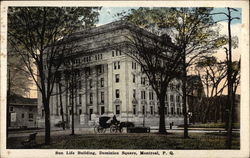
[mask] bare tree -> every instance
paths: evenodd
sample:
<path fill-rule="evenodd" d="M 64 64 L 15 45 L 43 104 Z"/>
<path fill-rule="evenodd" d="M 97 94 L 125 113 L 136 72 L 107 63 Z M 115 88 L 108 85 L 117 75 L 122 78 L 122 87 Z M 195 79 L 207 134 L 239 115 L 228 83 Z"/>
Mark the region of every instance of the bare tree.
<path fill-rule="evenodd" d="M 228 118 L 227 141 L 227 148 L 231 149 L 232 143 L 232 133 L 233 119 L 234 115 L 233 114 L 234 104 L 235 99 L 234 98 L 234 90 L 233 86 L 234 82 L 232 68 L 232 43 L 233 45 L 232 41 L 231 28 L 231 24 L 233 20 L 238 20 L 241 18 L 237 17 L 232 17 L 232 12 L 238 12 L 238 10 L 233 8 L 229 8 L 228 6 L 227 11 L 227 13 L 223 12 L 214 13 L 213 15 L 225 15 L 226 17 L 226 19 L 222 21 L 227 21 L 228 23 L 228 47 L 225 51 L 227 55 L 227 70 L 228 92 Z"/>
<path fill-rule="evenodd" d="M 64 58 L 64 55 L 67 51 L 67 46 L 64 42 L 65 37 L 80 28 L 92 26 L 97 20 L 99 8 L 82 8 L 74 7 L 70 8 L 64 7 L 11 7 L 8 11 L 8 40 L 16 52 L 18 52 L 24 62 L 27 69 L 37 86 L 41 94 L 43 107 L 45 112 L 45 144 L 50 144 L 50 100 L 56 79 L 56 73 L 60 67 Z"/>
<path fill-rule="evenodd" d="M 215 106 L 216 97 L 222 95 L 223 90 L 225 89 L 227 85 L 227 81 L 225 80 L 227 73 L 226 68 L 226 64 L 223 62 L 219 62 L 215 57 L 211 56 L 212 57 L 204 57 L 199 61 L 197 62 L 196 67 L 196 71 L 201 78 L 204 86 L 206 90 L 206 98 L 203 99 L 203 104 L 200 106 L 201 116 L 203 116 L 202 121 L 203 123 L 207 122 L 209 114 L 210 111 L 214 108 L 216 114 L 219 107 Z M 214 119 L 215 119 L 216 122 L 216 116 Z"/>
<path fill-rule="evenodd" d="M 166 35 L 161 36 L 161 38 L 158 36 L 148 36 L 144 34 L 142 29 L 140 29 L 131 32 L 131 37 L 128 37 L 128 44 L 129 50 L 127 54 L 141 66 L 143 73 L 145 73 L 149 81 L 150 86 L 152 87 L 156 94 L 160 104 L 159 111 L 160 118 L 159 123 L 159 133 L 166 133 L 165 124 L 165 110 L 164 112 L 165 104 L 165 98 L 168 88 L 169 83 L 176 78 L 180 77 L 181 72 L 180 68 L 181 60 L 180 56 L 178 53 L 177 48 L 172 42 L 170 38 Z"/>

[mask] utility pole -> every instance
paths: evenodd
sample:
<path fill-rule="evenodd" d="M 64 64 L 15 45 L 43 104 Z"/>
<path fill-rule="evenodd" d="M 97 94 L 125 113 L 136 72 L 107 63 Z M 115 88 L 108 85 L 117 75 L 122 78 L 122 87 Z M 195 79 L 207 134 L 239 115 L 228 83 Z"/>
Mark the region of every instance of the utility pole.
<path fill-rule="evenodd" d="M 228 6 L 227 11 L 227 13 L 221 12 L 212 14 L 215 15 L 224 15 L 228 18 L 226 19 L 228 22 L 228 50 L 226 47 L 227 63 L 227 72 L 228 88 L 227 105 L 228 103 L 227 109 L 228 113 L 227 120 L 227 126 L 228 124 L 227 131 L 227 136 L 226 147 L 229 149 L 231 149 L 232 143 L 232 136 L 233 118 L 234 100 L 233 87 L 232 68 L 232 47 L 231 28 L 231 22 L 236 19 L 241 19 L 238 17 L 233 17 L 231 16 L 231 12 L 234 11 L 238 12 L 238 10 L 233 8 L 229 8 Z M 222 21 L 224 21 L 223 19 Z"/>
<path fill-rule="evenodd" d="M 10 69 L 8 69 L 8 82 L 7 97 L 7 109 L 6 107 L 7 111 L 6 112 L 7 116 L 6 114 L 7 118 L 7 124 L 6 131 L 7 137 L 8 139 L 8 133 L 9 135 L 8 129 L 10 126 L 10 114 L 9 110 L 10 104 L 9 106 L 10 102 L 10 93 L 11 95 L 10 91 L 11 93 L 10 86 L 11 88 L 10 77 Z"/>

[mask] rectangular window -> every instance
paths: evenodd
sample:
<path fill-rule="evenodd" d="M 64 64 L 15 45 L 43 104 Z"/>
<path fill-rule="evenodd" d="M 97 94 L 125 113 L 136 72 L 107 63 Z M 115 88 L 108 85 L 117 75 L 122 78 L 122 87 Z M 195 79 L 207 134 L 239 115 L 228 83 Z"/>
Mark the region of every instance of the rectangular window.
<path fill-rule="evenodd" d="M 132 62 L 132 69 L 136 69 L 136 65 L 137 67 L 136 63 L 137 62 Z"/>
<path fill-rule="evenodd" d="M 145 116 L 145 106 L 142 106 L 142 112 Z"/>
<path fill-rule="evenodd" d="M 24 116 L 24 112 L 22 115 L 22 118 L 24 118 L 25 114 Z"/>
<path fill-rule="evenodd" d="M 29 114 L 29 121 L 33 121 L 33 114 Z"/>
<path fill-rule="evenodd" d="M 91 92 L 89 96 L 90 96 L 90 104 L 93 104 L 93 94 Z"/>
<path fill-rule="evenodd" d="M 134 74 L 133 75 L 133 83 L 135 83 L 136 78 Z"/>
<path fill-rule="evenodd" d="M 136 91 L 137 90 L 133 89 L 133 98 L 136 98 Z"/>
<path fill-rule="evenodd" d="M 83 114 L 82 113 L 82 109 L 79 109 L 79 115 Z"/>
<path fill-rule="evenodd" d="M 101 114 L 102 116 L 105 112 L 105 107 L 103 106 L 101 106 Z"/>
<path fill-rule="evenodd" d="M 153 115 L 153 106 L 150 106 L 150 114 Z"/>
<path fill-rule="evenodd" d="M 89 87 L 91 90 L 92 86 L 92 79 L 90 79 L 89 82 Z"/>
<path fill-rule="evenodd" d="M 149 100 L 154 100 L 154 93 L 153 92 L 149 92 Z"/>
<path fill-rule="evenodd" d="M 114 62 L 114 69 L 120 69 L 120 61 L 116 61 L 118 62 Z"/>
<path fill-rule="evenodd" d="M 116 105 L 116 114 L 120 114 L 120 105 Z"/>
<path fill-rule="evenodd" d="M 145 77 L 141 77 L 141 84 L 144 85 L 145 85 L 146 78 Z"/>
<path fill-rule="evenodd" d="M 174 100 L 174 96 L 172 95 L 170 95 L 170 101 L 173 102 Z"/>
<path fill-rule="evenodd" d="M 14 111 L 14 107 L 11 106 L 9 109 L 10 112 L 13 112 Z"/>
<path fill-rule="evenodd" d="M 82 104 L 82 96 L 83 95 L 79 94 L 79 104 Z"/>
<path fill-rule="evenodd" d="M 117 74 L 116 73 L 115 78 L 116 83 L 120 82 L 119 81 L 120 76 L 121 75 Z"/>
<path fill-rule="evenodd" d="M 104 78 L 101 78 L 101 87 L 104 87 Z"/>
<path fill-rule="evenodd" d="M 175 114 L 174 113 L 174 107 L 171 107 L 171 115 Z"/>
<path fill-rule="evenodd" d="M 120 69 L 120 61 L 118 61 L 118 69 Z"/>
<path fill-rule="evenodd" d="M 133 114 L 136 115 L 136 105 L 133 105 Z"/>
<path fill-rule="evenodd" d="M 118 90 L 117 88 L 115 92 L 116 98 L 120 98 L 119 88 Z"/>
<path fill-rule="evenodd" d="M 176 102 L 178 102 L 179 104 L 180 100 L 180 96 L 176 96 Z"/>
<path fill-rule="evenodd" d="M 114 57 L 114 53 L 115 51 L 113 49 L 112 53 L 112 57 Z"/>
<path fill-rule="evenodd" d="M 99 65 L 97 66 L 98 72 L 99 74 L 104 73 L 104 65 Z"/>
<path fill-rule="evenodd" d="M 101 103 L 104 103 L 104 92 L 101 92 Z"/>
<path fill-rule="evenodd" d="M 146 96 L 145 91 L 141 91 L 141 99 L 146 99 Z"/>

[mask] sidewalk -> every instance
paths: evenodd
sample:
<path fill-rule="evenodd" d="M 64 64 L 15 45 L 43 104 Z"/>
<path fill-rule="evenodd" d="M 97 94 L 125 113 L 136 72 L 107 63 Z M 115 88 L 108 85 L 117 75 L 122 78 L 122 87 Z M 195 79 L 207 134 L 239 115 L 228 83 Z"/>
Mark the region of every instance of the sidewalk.
<path fill-rule="evenodd" d="M 28 135 L 35 132 L 39 133 L 36 135 L 40 136 L 44 136 L 45 134 L 45 129 L 37 129 L 35 130 L 14 131 L 10 131 L 9 133 L 9 137 L 19 137 L 30 136 Z M 224 128 L 188 128 L 189 132 L 194 133 L 203 133 L 222 132 L 226 132 Z M 72 129 L 67 129 L 63 130 L 62 128 L 52 128 L 51 130 L 51 134 L 52 136 L 61 135 L 70 135 L 72 131 L 70 130 Z M 78 128 L 80 127 L 76 128 L 75 129 L 75 134 L 80 134 L 78 135 L 85 134 L 95 134 L 94 129 L 93 127 L 84 127 Z M 165 129 L 169 132 L 174 133 L 180 133 L 185 129 L 174 126 L 170 130 L 168 125 Z M 158 126 L 151 126 L 150 128 L 150 132 L 153 133 L 159 132 L 158 131 Z M 233 132 L 238 133 L 241 131 L 238 129 L 233 129 Z M 110 133 L 109 128 L 107 128 L 105 133 Z M 124 128 L 123 133 L 125 133 L 127 132 L 126 128 Z"/>

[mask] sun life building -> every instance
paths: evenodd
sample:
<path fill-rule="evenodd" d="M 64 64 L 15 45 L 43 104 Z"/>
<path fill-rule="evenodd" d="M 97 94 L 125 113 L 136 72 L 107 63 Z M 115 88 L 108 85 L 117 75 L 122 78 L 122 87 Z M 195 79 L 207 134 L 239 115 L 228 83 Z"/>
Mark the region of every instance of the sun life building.
<path fill-rule="evenodd" d="M 158 112 L 159 104 L 156 95 L 151 87 L 148 83 L 146 75 L 142 73 L 140 65 L 131 59 L 126 53 L 127 48 L 125 44 L 127 35 L 134 31 L 141 29 L 129 23 L 119 21 L 78 32 L 73 34 L 75 46 L 77 48 L 70 58 L 73 60 L 74 69 L 77 69 L 77 75 L 75 81 L 77 86 L 74 97 L 74 121 L 76 127 L 82 127 L 91 126 L 101 116 L 112 116 L 116 115 L 117 119 L 121 121 L 130 121 L 139 126 L 145 123 L 146 126 L 158 126 L 159 122 L 159 116 Z M 64 120 L 70 123 L 72 114 L 71 105 L 70 90 L 66 87 L 70 84 L 64 77 L 61 82 L 63 86 L 61 92 L 61 103 L 60 100 L 60 95 L 52 95 L 50 103 L 51 124 L 53 128 L 56 123 L 62 120 L 62 113 L 64 116 Z M 176 125 L 183 124 L 181 86 L 181 82 L 174 80 L 169 86 L 168 92 L 166 96 L 165 117 L 167 126 L 171 121 Z M 44 126 L 44 111 L 41 99 L 41 93 L 38 96 L 38 126 Z M 152 37 L 157 36 L 145 30 L 142 30 L 142 36 Z M 59 84 L 54 85 L 54 94 L 59 94 Z M 67 65 L 63 65 L 61 69 L 63 71 Z M 62 102 L 63 111 L 61 111 L 61 104 Z"/>

